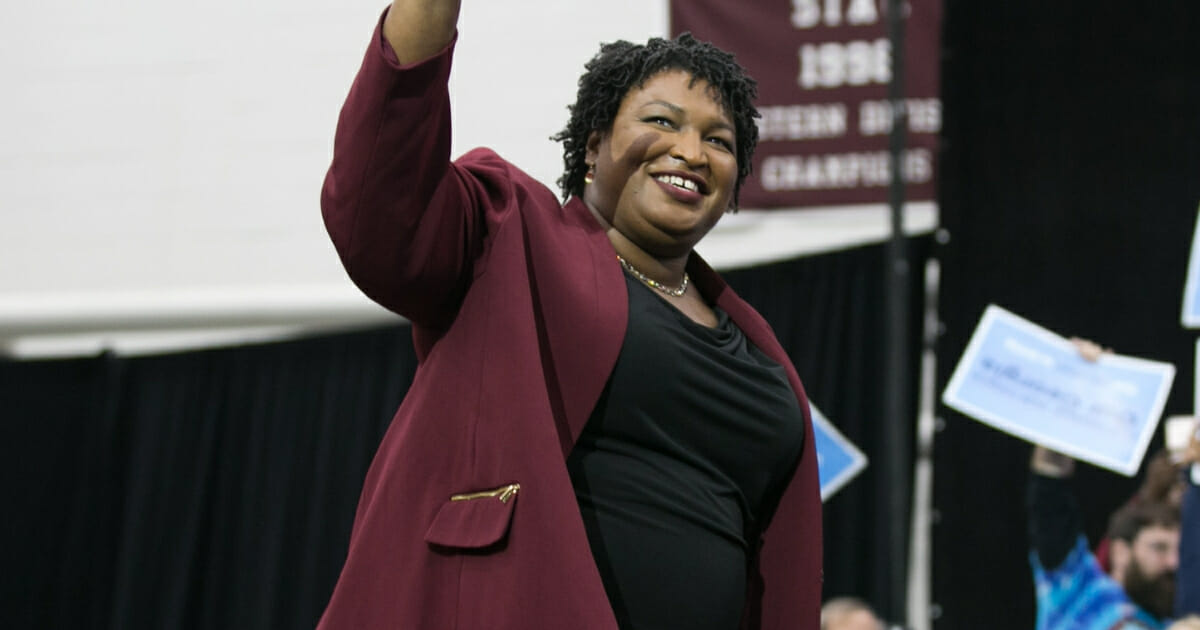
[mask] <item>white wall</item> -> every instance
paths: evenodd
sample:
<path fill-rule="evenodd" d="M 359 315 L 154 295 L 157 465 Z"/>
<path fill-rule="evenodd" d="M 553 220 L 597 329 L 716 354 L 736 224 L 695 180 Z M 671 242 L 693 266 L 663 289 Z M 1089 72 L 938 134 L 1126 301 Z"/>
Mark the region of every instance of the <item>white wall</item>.
<path fill-rule="evenodd" d="M 107 3 L 12 3 L 0 25 L 0 183 L 3 223 L 0 229 L 0 344 L 19 349 L 40 336 L 100 331 L 265 326 L 276 332 L 290 326 L 371 321 L 388 316 L 361 297 L 346 279 L 319 220 L 318 194 L 329 159 L 336 114 L 385 2 L 381 0 L 318 3 L 311 0 L 112 1 Z M 667 0 L 465 0 L 452 87 L 456 123 L 454 154 L 479 145 L 491 146 L 552 187 L 561 169 L 561 149 L 547 138 L 563 126 L 582 66 L 601 42 L 619 38 L 638 40 L 667 32 Z M 716 238 L 712 246 L 718 263 L 738 264 L 745 248 Z M 725 233 L 778 232 L 745 215 L 734 219 Z M 851 219 L 852 232 L 883 222 Z M 822 241 L 822 230 L 799 230 Z M 790 236 L 780 251 L 795 249 Z"/>
<path fill-rule="evenodd" d="M 385 1 L 379 0 L 341 2 L 213 0 L 201 4 L 168 0 L 133 2 L 15 3 L 0 24 L 0 139 L 0 184 L 4 220 L 0 232 L 0 338 L 100 329 L 177 328 L 372 319 L 380 315 L 346 280 L 319 219 L 318 192 L 329 158 L 336 115 Z M 523 0 L 518 2 L 465 0 L 453 87 L 456 114 L 455 153 L 483 144 L 491 145 L 549 183 L 558 175 L 561 153 L 547 138 L 563 125 L 580 68 L 601 41 L 619 38 L 641 39 L 666 32 L 666 1 Z"/>

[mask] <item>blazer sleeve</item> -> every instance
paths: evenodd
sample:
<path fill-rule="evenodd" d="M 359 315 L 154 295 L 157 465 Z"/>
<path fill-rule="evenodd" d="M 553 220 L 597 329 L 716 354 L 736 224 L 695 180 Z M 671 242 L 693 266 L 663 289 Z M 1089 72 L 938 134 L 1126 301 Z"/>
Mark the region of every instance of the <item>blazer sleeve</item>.
<path fill-rule="evenodd" d="M 451 130 L 449 96 L 447 86 L 455 40 L 431 59 L 401 66 L 382 34 L 382 18 L 338 118 L 332 161 L 320 197 L 325 226 L 350 277 L 369 298 L 423 327 L 444 328 L 453 318 L 470 282 L 472 264 L 483 249 L 489 210 L 486 186 L 465 166 L 453 164 L 449 159 Z"/>

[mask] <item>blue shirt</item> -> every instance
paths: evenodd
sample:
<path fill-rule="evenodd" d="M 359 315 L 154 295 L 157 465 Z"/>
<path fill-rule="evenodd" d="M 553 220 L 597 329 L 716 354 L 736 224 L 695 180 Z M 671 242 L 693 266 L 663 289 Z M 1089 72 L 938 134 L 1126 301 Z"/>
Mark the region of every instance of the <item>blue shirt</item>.
<path fill-rule="evenodd" d="M 1037 592 L 1037 630 L 1162 630 L 1166 626 L 1131 601 L 1120 584 L 1102 571 L 1095 557 L 1088 549 L 1086 538 L 1081 535 L 1061 565 L 1048 571 L 1043 568 L 1036 552 L 1030 554 Z"/>

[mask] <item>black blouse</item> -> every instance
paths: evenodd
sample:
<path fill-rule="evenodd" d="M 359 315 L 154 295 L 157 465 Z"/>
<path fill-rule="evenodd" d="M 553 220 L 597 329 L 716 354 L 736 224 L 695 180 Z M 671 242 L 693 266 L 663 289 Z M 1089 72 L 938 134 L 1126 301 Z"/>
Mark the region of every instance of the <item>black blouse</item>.
<path fill-rule="evenodd" d="M 567 462 L 597 565 L 622 630 L 692 629 L 732 630 L 738 627 L 744 604 L 748 561 L 756 551 L 760 531 L 765 528 L 798 461 L 804 436 L 803 416 L 784 369 L 752 345 L 724 311 L 717 310 L 718 326 L 710 329 L 693 321 L 628 274 L 629 321 L 622 349 L 608 384 Z"/>

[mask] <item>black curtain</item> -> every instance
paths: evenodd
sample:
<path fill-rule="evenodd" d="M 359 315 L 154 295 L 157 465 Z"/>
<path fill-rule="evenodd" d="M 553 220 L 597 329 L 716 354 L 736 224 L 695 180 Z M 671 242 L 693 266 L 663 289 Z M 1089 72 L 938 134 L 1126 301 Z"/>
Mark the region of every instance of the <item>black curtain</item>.
<path fill-rule="evenodd" d="M 939 382 L 943 388 L 985 306 L 993 302 L 1060 333 L 1090 338 L 1122 353 L 1172 362 L 1178 370 L 1166 413 L 1191 413 L 1196 333 L 1183 330 L 1179 322 L 1187 256 L 1200 202 L 1200 37 L 1200 3 L 1177 0 L 1151 3 L 1103 2 L 981 2 L 946 0 L 943 45 L 944 148 L 939 161 L 941 215 L 951 240 L 935 252 L 943 270 L 940 310 L 946 327 L 938 348 Z M 1030 446 L 942 408 L 945 427 L 935 442 L 935 500 L 939 518 L 935 533 L 934 595 L 941 614 L 938 629 L 1009 630 L 1034 626 L 1034 593 L 1028 560 L 1023 497 Z M 1074 480 L 1092 542 L 1101 535 L 1108 514 L 1136 490 L 1136 481 L 1084 465 Z"/>
<path fill-rule="evenodd" d="M 310 628 L 315 625 L 340 570 L 363 477 L 376 446 L 413 375 L 415 363 L 407 326 L 400 326 L 277 343 L 145 357 L 104 356 L 69 360 L 0 362 L 0 408 L 3 414 L 5 460 L 14 465 L 3 481 L 10 533 L 1 624 L 5 628 Z M 799 370 L 814 402 L 873 459 L 892 446 L 880 442 L 884 247 L 871 246 L 729 273 L 725 277 L 771 322 Z M 886 601 L 886 527 L 906 527 L 906 521 L 884 511 L 890 484 L 881 467 L 870 467 L 826 505 L 826 592 Z M 913 267 L 919 268 L 929 246 L 925 238 L 911 241 Z"/>
<path fill-rule="evenodd" d="M 15 464 L 3 482 L 9 529 L 3 628 L 312 628 L 328 598 L 341 565 L 357 499 L 367 464 L 413 374 L 415 363 L 407 329 L 400 327 L 291 342 L 149 357 L 0 362 L 0 387 L 6 460 Z"/>

